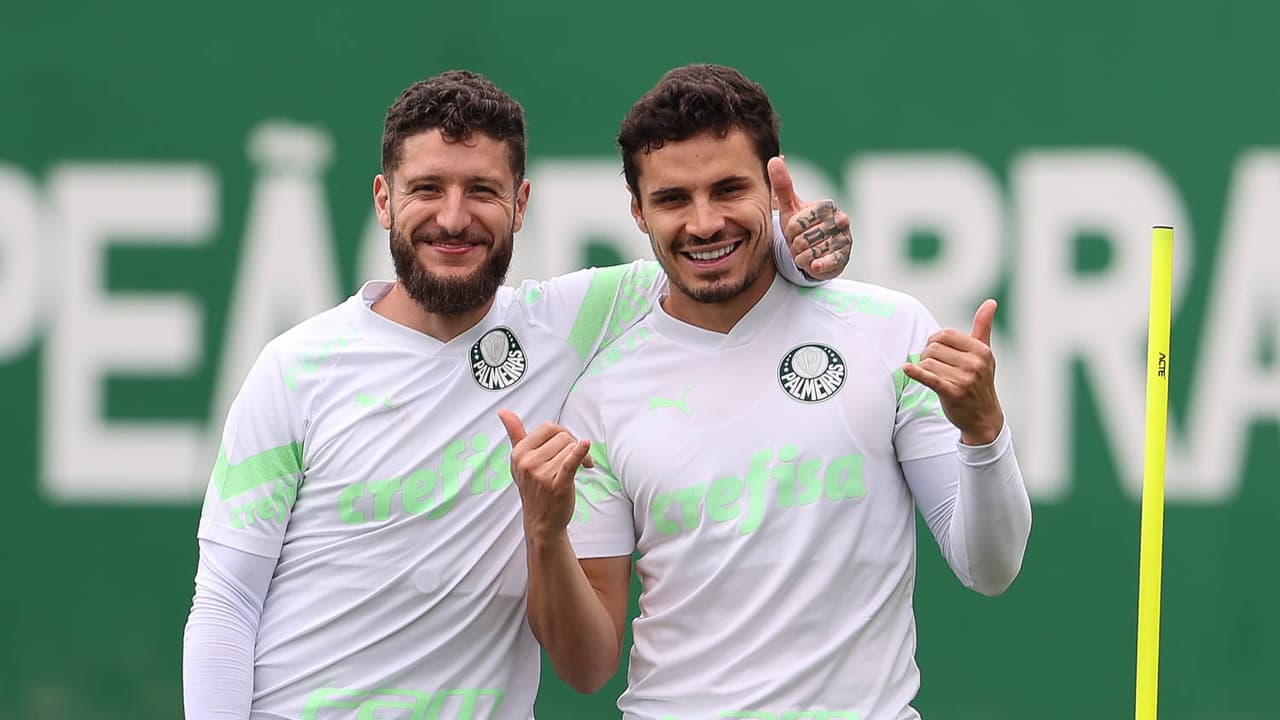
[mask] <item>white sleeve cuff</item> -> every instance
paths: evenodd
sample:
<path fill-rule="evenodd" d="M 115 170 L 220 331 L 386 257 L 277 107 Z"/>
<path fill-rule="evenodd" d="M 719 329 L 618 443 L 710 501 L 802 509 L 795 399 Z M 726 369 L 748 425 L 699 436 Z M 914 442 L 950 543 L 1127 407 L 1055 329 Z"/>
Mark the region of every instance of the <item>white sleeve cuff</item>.
<path fill-rule="evenodd" d="M 995 440 L 985 445 L 968 445 L 957 442 L 957 451 L 962 464 L 972 467 L 979 467 L 997 462 L 1012 450 L 1011 432 L 1006 422 L 1002 427 Z"/>

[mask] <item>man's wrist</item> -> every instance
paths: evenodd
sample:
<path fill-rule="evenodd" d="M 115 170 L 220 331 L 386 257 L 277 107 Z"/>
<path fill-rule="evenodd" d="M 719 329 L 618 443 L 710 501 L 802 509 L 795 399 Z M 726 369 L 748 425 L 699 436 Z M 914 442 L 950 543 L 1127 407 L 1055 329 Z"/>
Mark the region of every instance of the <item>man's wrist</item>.
<path fill-rule="evenodd" d="M 530 552 L 540 554 L 552 550 L 558 549 L 561 545 L 568 544 L 568 536 L 566 527 L 531 526 L 526 523 L 525 530 L 526 543 Z"/>
<path fill-rule="evenodd" d="M 962 431 L 960 441 L 962 444 L 970 446 L 985 446 L 994 442 L 998 436 L 998 431 L 994 432 L 988 432 L 984 431 L 976 433 L 969 433 Z"/>
<path fill-rule="evenodd" d="M 1004 424 L 1003 413 L 993 424 L 969 429 L 961 429 L 961 437 L 960 442 L 965 445 L 974 446 L 984 446 L 989 445 L 997 439 Z"/>

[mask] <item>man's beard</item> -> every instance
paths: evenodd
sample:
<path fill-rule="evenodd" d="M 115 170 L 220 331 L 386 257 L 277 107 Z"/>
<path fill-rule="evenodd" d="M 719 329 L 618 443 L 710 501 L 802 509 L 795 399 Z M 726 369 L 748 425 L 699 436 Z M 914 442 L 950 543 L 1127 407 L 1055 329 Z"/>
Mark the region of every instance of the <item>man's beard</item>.
<path fill-rule="evenodd" d="M 673 268 L 664 267 L 669 282 L 686 295 L 698 302 L 708 304 L 729 301 L 744 292 L 761 276 L 771 258 L 766 254 L 755 264 L 750 266 L 740 282 L 713 281 L 710 285 L 700 285 L 696 288 L 688 286 L 676 272 L 672 272 Z M 680 252 L 697 251 L 699 247 L 713 245 L 722 241 L 721 237 L 712 237 L 710 240 L 683 245 L 680 251 L 673 250 L 671 254 L 673 264 Z M 742 244 L 735 252 L 749 252 L 750 236 L 746 234 L 742 240 Z M 656 241 L 651 234 L 650 238 L 655 257 L 661 258 Z"/>
<path fill-rule="evenodd" d="M 419 232 L 412 240 L 393 225 L 390 237 L 391 254 L 398 280 L 413 300 L 429 313 L 450 316 L 460 315 L 480 307 L 491 300 L 505 281 L 512 255 L 513 233 L 508 233 L 505 242 L 491 242 L 479 233 L 465 233 L 460 237 L 466 242 L 489 247 L 489 256 L 483 265 L 471 274 L 460 277 L 437 274 L 424 267 L 416 254 L 416 241 L 432 242 L 451 237 L 437 229 Z"/>

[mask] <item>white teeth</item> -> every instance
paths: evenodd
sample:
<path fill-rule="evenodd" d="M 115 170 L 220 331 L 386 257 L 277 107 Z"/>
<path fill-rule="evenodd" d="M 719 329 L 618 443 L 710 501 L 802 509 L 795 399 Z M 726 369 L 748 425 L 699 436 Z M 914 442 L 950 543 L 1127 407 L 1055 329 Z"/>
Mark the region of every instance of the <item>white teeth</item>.
<path fill-rule="evenodd" d="M 704 261 L 714 260 L 727 255 L 733 251 L 739 244 L 735 243 L 715 251 L 703 252 L 692 252 L 686 253 L 695 260 Z"/>

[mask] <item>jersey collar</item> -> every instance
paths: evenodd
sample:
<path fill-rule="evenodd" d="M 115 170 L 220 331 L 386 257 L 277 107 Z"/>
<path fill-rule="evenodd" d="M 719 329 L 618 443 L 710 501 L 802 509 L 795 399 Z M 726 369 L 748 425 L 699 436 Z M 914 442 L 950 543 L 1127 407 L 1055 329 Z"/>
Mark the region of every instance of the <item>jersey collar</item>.
<path fill-rule="evenodd" d="M 660 302 L 655 304 L 650 316 L 650 323 L 656 332 L 683 344 L 714 349 L 747 344 L 765 330 L 772 318 L 793 293 L 794 287 L 778 274 L 764 295 L 735 325 L 728 333 L 720 333 L 695 326 L 675 318 L 667 313 Z"/>
<path fill-rule="evenodd" d="M 365 332 L 433 355 L 442 352 L 469 352 L 470 347 L 488 330 L 497 324 L 505 303 L 504 292 L 509 292 L 508 288 L 500 288 L 494 301 L 485 316 L 468 330 L 446 343 L 380 315 L 371 308 L 373 304 L 390 292 L 395 283 L 386 281 L 368 281 L 349 302 L 354 323 Z"/>

